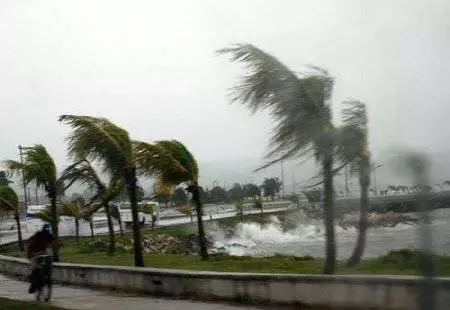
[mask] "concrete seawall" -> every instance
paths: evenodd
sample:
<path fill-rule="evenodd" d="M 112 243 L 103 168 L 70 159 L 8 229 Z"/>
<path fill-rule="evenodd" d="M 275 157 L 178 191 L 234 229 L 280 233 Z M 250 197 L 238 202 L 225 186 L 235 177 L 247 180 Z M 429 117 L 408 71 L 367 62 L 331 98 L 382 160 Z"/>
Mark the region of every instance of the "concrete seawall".
<path fill-rule="evenodd" d="M 417 300 L 422 282 L 421 278 L 415 277 L 373 276 L 332 276 L 310 275 L 287 275 L 231 273 L 124 267 L 118 267 L 57 263 L 54 269 L 54 278 L 56 282 L 68 284 L 111 289 L 157 295 L 207 300 L 232 300 L 258 304 L 274 304 L 307 305 L 313 307 L 322 307 L 330 309 L 417 309 Z M 0 273 L 18 277 L 29 275 L 30 268 L 27 260 L 0 255 Z M 436 309 L 449 309 L 450 301 L 450 278 L 437 278 L 435 282 L 435 291 Z"/>

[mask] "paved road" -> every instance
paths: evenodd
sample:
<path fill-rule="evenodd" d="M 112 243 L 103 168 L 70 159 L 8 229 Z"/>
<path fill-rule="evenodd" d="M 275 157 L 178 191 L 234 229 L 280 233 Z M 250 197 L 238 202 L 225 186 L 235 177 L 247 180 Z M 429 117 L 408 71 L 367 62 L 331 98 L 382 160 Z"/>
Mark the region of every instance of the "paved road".
<path fill-rule="evenodd" d="M 261 309 L 248 306 L 236 306 L 224 304 L 198 302 L 183 300 L 174 300 L 146 297 L 140 297 L 113 292 L 101 291 L 80 288 L 68 287 L 63 287 L 58 285 L 54 287 L 54 294 L 52 304 L 69 309 L 88 310 L 120 310 L 125 309 L 142 310 L 146 310 L 150 309 L 155 310 L 224 310 Z M 28 287 L 27 283 L 19 281 L 0 275 L 0 297 L 21 300 L 33 300 L 33 295 L 26 294 Z"/>

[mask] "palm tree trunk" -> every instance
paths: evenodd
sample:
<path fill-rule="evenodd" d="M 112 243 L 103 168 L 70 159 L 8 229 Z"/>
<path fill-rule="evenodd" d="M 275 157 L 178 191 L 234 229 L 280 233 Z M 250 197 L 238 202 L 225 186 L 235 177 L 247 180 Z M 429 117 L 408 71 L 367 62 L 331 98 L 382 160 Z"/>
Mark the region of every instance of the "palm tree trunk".
<path fill-rule="evenodd" d="M 123 236 L 123 230 L 121 216 L 119 211 L 118 221 L 120 230 L 120 236 Z"/>
<path fill-rule="evenodd" d="M 94 238 L 94 232 L 93 223 L 93 219 L 92 216 L 89 220 L 90 230 L 91 234 L 91 238 Z"/>
<path fill-rule="evenodd" d="M 79 218 L 75 218 L 75 222 L 76 234 L 76 241 L 78 244 L 79 240 L 79 220 L 80 222 Z"/>
<path fill-rule="evenodd" d="M 19 250 L 23 252 L 25 250 L 24 247 L 22 236 L 20 221 L 20 217 L 18 213 L 15 214 L 15 220 L 18 228 L 18 236 Z"/>
<path fill-rule="evenodd" d="M 369 203 L 369 199 L 368 190 L 370 185 L 369 166 L 369 161 L 368 157 L 361 158 L 359 175 L 360 181 L 360 207 L 359 232 L 357 242 L 352 255 L 349 259 L 347 263 L 347 267 L 355 267 L 359 263 L 364 252 L 366 242 L 367 220 L 368 211 Z"/>
<path fill-rule="evenodd" d="M 53 261 L 58 262 L 59 262 L 59 240 L 58 223 L 57 204 L 56 199 L 57 201 L 57 191 L 55 187 L 54 192 L 50 194 L 51 208 L 51 216 L 52 222 L 51 220 L 52 232 L 53 234 L 55 239 L 52 245 L 53 259 Z"/>
<path fill-rule="evenodd" d="M 196 206 L 197 221 L 198 231 L 199 244 L 200 250 L 200 256 L 201 256 L 203 260 L 207 260 L 209 258 L 207 250 L 207 243 L 205 233 L 202 216 L 202 204 L 200 195 L 199 186 L 198 185 L 194 185 L 193 192 L 192 191 L 194 201 Z"/>
<path fill-rule="evenodd" d="M 336 265 L 336 246 L 335 241 L 334 218 L 333 191 L 333 173 L 332 169 L 333 165 L 333 160 L 332 155 L 326 152 L 325 157 L 323 163 L 324 185 L 323 193 L 324 195 L 323 203 L 324 211 L 324 224 L 326 232 L 326 243 L 325 248 L 326 256 L 325 260 L 323 274 L 334 274 Z"/>
<path fill-rule="evenodd" d="M 110 212 L 110 208 L 109 203 L 105 202 L 103 205 L 105 210 L 107 219 L 109 236 L 109 246 L 108 253 L 109 255 L 113 255 L 115 251 L 115 240 L 114 229 L 112 220 Z"/>
<path fill-rule="evenodd" d="M 133 225 L 134 252 L 134 261 L 136 267 L 144 267 L 143 255 L 142 251 L 141 242 L 141 236 L 139 218 L 138 214 L 137 193 L 137 189 L 136 168 L 132 167 L 128 169 L 126 177 L 127 179 L 127 187 L 131 206 Z"/>

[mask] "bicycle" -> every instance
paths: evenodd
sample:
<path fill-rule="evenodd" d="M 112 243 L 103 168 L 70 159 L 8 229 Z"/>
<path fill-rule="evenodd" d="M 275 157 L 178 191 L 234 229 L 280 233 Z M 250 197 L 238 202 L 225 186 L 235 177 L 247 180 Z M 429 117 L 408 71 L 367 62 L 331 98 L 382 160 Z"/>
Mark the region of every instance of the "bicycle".
<path fill-rule="evenodd" d="M 33 269 L 30 278 L 31 286 L 30 291 L 32 294 L 34 289 L 36 300 L 39 301 L 41 300 L 44 290 L 45 286 L 47 287 L 47 295 L 43 298 L 46 302 L 50 300 L 52 296 L 52 256 L 47 254 L 40 254 L 32 258 L 32 263 Z"/>

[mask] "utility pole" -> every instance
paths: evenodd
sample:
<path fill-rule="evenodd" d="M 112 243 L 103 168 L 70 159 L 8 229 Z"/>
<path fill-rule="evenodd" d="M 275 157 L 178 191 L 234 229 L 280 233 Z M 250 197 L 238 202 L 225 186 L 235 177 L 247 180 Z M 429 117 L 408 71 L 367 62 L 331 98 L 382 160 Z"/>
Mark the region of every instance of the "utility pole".
<path fill-rule="evenodd" d="M 20 212 L 23 218 L 26 213 L 27 207 L 28 207 L 27 188 L 25 179 L 24 174 L 22 169 L 22 179 L 24 194 L 24 206 Z M 18 145 L 20 160 L 20 161 L 23 166 L 23 150 L 27 149 L 21 145 Z"/>

